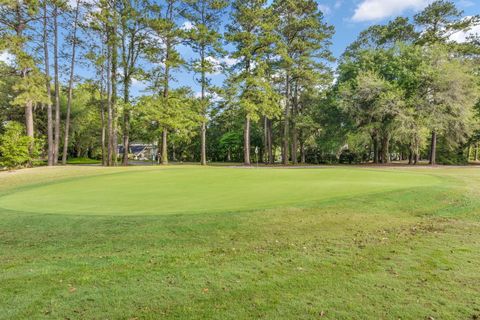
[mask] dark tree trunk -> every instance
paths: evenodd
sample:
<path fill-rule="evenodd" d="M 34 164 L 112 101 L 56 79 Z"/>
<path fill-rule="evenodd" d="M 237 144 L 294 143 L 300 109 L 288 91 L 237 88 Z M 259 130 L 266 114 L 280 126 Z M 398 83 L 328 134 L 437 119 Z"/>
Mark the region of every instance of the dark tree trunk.
<path fill-rule="evenodd" d="M 201 165 L 205 166 L 207 164 L 206 147 L 206 123 L 204 122 L 202 122 L 201 127 L 201 160 L 200 158 Z"/>
<path fill-rule="evenodd" d="M 263 142 L 263 149 L 262 156 L 261 158 L 263 163 L 268 163 L 268 151 L 269 147 L 268 136 L 268 119 L 265 115 L 263 118 Z"/>
<path fill-rule="evenodd" d="M 78 0 L 76 2 L 75 18 L 74 19 L 72 46 L 72 54 L 70 67 L 69 84 L 68 91 L 67 110 L 65 122 L 64 142 L 62 156 L 62 164 L 66 166 L 67 160 L 67 155 L 69 139 L 70 122 L 71 108 L 73 93 L 73 83 L 75 62 L 76 52 L 76 44 L 77 40 L 76 36 L 79 12 L 80 1 Z"/>
<path fill-rule="evenodd" d="M 122 161 L 122 165 L 128 166 L 129 156 L 130 133 L 130 111 L 128 108 L 129 98 L 130 80 L 126 75 L 124 78 L 124 100 L 125 108 L 123 112 L 123 141 L 124 151 Z"/>
<path fill-rule="evenodd" d="M 291 155 L 292 161 L 294 165 L 298 164 L 298 158 L 297 154 L 298 144 L 298 134 L 296 124 L 296 117 L 298 113 L 299 109 L 298 94 L 298 85 L 299 84 L 295 83 L 294 90 L 294 102 L 292 106 L 291 115 L 292 135 L 291 133 L 292 138 L 291 143 Z"/>
<path fill-rule="evenodd" d="M 379 151 L 378 136 L 375 132 L 372 136 L 373 148 L 373 161 L 376 165 L 377 164 L 380 162 L 379 155 Z"/>
<path fill-rule="evenodd" d="M 32 101 L 27 101 L 25 104 L 25 120 L 26 130 L 27 136 L 33 140 L 30 143 L 29 149 L 30 155 L 33 153 L 34 143 L 34 132 L 33 109 L 33 105 Z M 21 7 L 21 2 L 17 0 L 15 8 L 16 19 L 15 32 L 18 37 L 23 37 L 23 31 L 26 27 L 26 23 L 23 17 Z M 24 80 L 28 77 L 28 69 L 24 67 L 21 71 L 21 75 Z M 20 43 L 21 49 L 23 49 L 23 47 Z M 31 163 L 28 164 L 31 165 Z"/>
<path fill-rule="evenodd" d="M 47 105 L 47 162 L 48 166 L 53 166 L 54 162 L 53 160 L 54 156 L 54 149 L 53 128 L 52 105 L 51 96 L 50 69 L 49 60 L 48 37 L 48 23 L 47 18 L 48 14 L 47 9 L 47 1 L 44 1 L 43 31 L 44 58 L 45 62 L 45 68 L 46 88 L 48 100 Z"/>
<path fill-rule="evenodd" d="M 106 150 L 106 133 L 105 112 L 105 96 L 104 98 L 105 91 L 104 84 L 105 76 L 104 71 L 105 73 L 105 66 L 103 63 L 100 68 L 100 105 L 101 127 L 101 140 L 102 164 L 104 167 L 107 163 Z M 102 54 L 105 54 L 104 49 L 102 45 Z"/>
<path fill-rule="evenodd" d="M 290 78 L 288 74 L 287 73 L 286 80 L 285 105 L 285 114 L 283 136 L 282 160 L 283 165 L 287 165 L 289 161 L 289 121 L 290 113 L 289 115 L 290 109 Z"/>
<path fill-rule="evenodd" d="M 118 60 L 118 49 L 117 45 L 116 22 L 117 18 L 116 16 L 116 12 L 114 12 L 114 25 L 112 34 L 113 38 L 112 45 L 112 66 L 111 73 L 112 81 L 111 79 L 112 91 L 112 124 L 113 128 L 112 137 L 112 165 L 116 167 L 118 158 L 117 156 L 118 144 L 117 116 L 117 82 Z"/>
<path fill-rule="evenodd" d="M 205 47 L 203 43 L 200 51 L 201 57 L 201 94 L 202 108 L 205 108 L 206 98 L 206 88 L 207 82 L 206 77 L 205 64 L 206 60 L 205 53 Z M 205 166 L 207 164 L 206 145 L 206 124 L 204 120 L 201 125 L 201 161 L 201 165 Z M 203 112 L 202 116 L 206 116 L 206 108 L 201 111 Z M 203 11 L 202 14 L 203 17 Z"/>
<path fill-rule="evenodd" d="M 270 164 L 274 164 L 275 160 L 274 154 L 273 151 L 273 138 L 272 121 L 271 119 L 267 119 L 267 131 L 268 155 L 268 163 Z"/>
<path fill-rule="evenodd" d="M 249 166 L 251 165 L 250 154 L 250 119 L 248 115 L 245 117 L 244 132 L 244 165 Z"/>
<path fill-rule="evenodd" d="M 478 142 L 475 147 L 474 156 L 474 160 L 477 161 L 478 161 L 479 157 L 478 158 L 479 154 L 479 147 Z"/>
<path fill-rule="evenodd" d="M 305 145 L 302 132 L 300 132 L 300 150 L 301 164 L 305 164 L 306 163 L 305 146 Z"/>
<path fill-rule="evenodd" d="M 386 164 L 390 163 L 389 144 L 389 139 L 390 141 L 389 135 L 388 133 L 384 133 L 382 137 L 382 163 Z"/>
<path fill-rule="evenodd" d="M 107 162 L 106 153 L 106 135 L 105 116 L 105 110 L 103 98 L 103 94 L 102 89 L 101 94 L 102 99 L 101 104 L 101 137 L 102 161 L 102 165 L 105 166 Z"/>
<path fill-rule="evenodd" d="M 430 159 L 429 164 L 432 165 L 436 165 L 436 158 L 437 140 L 437 135 L 435 131 L 432 131 L 430 149 Z"/>
<path fill-rule="evenodd" d="M 107 142 L 107 160 L 106 162 L 107 166 L 112 166 L 113 148 L 113 122 L 112 99 L 112 88 L 111 84 L 112 80 L 111 73 L 111 58 L 110 29 L 108 29 L 107 32 L 107 72 L 106 76 L 107 80 Z"/>
<path fill-rule="evenodd" d="M 58 164 L 60 140 L 60 91 L 59 74 L 58 51 L 58 5 L 54 3 L 53 20 L 54 18 L 54 76 L 55 98 L 55 120 L 54 129 L 55 133 L 54 138 L 54 156 L 53 160 L 54 166 Z"/>

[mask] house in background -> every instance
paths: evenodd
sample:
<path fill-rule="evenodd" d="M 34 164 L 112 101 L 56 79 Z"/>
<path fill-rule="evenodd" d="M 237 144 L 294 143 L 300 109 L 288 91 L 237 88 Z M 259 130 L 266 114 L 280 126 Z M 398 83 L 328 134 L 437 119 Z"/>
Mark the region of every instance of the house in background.
<path fill-rule="evenodd" d="M 135 160 L 146 161 L 154 161 L 157 159 L 158 149 L 156 145 L 152 144 L 133 143 L 129 147 L 129 159 Z M 124 149 L 123 145 L 118 145 L 118 153 L 119 157 L 123 157 Z"/>

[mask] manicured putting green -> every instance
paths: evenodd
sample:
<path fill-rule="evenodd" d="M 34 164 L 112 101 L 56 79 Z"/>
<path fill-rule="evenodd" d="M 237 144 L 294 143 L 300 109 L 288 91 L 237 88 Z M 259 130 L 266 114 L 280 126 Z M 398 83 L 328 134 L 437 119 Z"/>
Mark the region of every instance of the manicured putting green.
<path fill-rule="evenodd" d="M 173 168 L 160 168 L 128 169 L 114 173 L 62 181 L 50 184 L 32 186 L 0 197 L 0 207 L 11 210 L 36 213 L 91 215 L 154 215 L 182 213 L 222 212 L 314 204 L 316 202 L 335 198 L 350 197 L 362 194 L 389 191 L 433 185 L 439 183 L 439 178 L 422 173 L 383 170 L 335 168 L 329 169 L 243 169 L 221 168 Z"/>

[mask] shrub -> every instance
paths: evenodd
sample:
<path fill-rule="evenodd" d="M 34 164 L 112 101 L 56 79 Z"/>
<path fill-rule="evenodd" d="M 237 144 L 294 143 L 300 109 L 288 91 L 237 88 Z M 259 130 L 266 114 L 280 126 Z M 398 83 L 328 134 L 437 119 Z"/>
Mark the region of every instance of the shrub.
<path fill-rule="evenodd" d="M 6 167 L 10 169 L 24 166 L 31 163 L 33 157 L 36 152 L 33 154 L 29 151 L 30 147 L 34 142 L 31 138 L 25 135 L 23 126 L 17 122 L 7 122 L 4 127 L 4 133 L 0 137 L 0 167 Z"/>

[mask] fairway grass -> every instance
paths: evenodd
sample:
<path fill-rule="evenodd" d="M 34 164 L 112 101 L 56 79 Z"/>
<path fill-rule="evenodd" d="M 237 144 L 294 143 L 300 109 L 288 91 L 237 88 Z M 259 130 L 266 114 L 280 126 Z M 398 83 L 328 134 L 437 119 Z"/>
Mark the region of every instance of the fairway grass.
<path fill-rule="evenodd" d="M 420 173 L 372 170 L 338 169 L 299 169 L 293 170 L 277 169 L 181 168 L 153 169 L 148 167 L 141 170 L 130 171 L 125 170 L 98 176 L 66 179 L 62 181 L 26 186 L 0 198 L 0 208 L 25 212 L 87 215 L 157 215 L 177 213 L 205 213 L 264 209 L 285 206 L 313 205 L 317 202 L 339 198 L 418 187 L 434 186 L 441 183 L 441 179 L 434 176 Z"/>
<path fill-rule="evenodd" d="M 480 317 L 480 168 L 421 169 L 329 168 L 307 169 L 249 169 L 176 167 L 146 167 L 118 168 L 84 167 L 42 168 L 0 173 L 0 319 L 430 319 L 476 319 Z"/>

